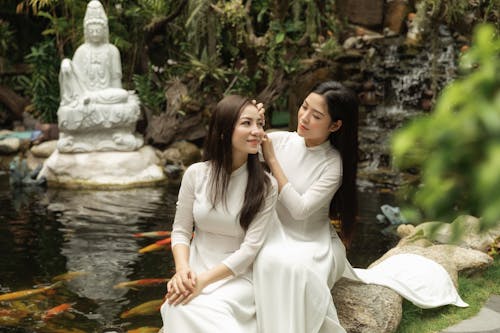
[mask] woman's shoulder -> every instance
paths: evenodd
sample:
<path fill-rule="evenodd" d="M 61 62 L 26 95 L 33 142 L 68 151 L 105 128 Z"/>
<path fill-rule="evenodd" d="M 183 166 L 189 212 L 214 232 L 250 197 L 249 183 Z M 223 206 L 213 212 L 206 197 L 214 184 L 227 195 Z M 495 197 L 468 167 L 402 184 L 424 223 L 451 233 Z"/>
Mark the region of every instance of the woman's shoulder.
<path fill-rule="evenodd" d="M 266 134 L 272 140 L 273 144 L 280 144 L 285 143 L 295 138 L 296 134 L 295 132 L 283 131 L 272 131 Z"/>
<path fill-rule="evenodd" d="M 194 163 L 188 166 L 184 173 L 185 178 L 186 177 L 195 177 L 195 176 L 200 174 L 205 175 L 208 170 L 209 166 L 209 162 L 207 161 L 203 161 L 205 162 L 200 162 Z"/>

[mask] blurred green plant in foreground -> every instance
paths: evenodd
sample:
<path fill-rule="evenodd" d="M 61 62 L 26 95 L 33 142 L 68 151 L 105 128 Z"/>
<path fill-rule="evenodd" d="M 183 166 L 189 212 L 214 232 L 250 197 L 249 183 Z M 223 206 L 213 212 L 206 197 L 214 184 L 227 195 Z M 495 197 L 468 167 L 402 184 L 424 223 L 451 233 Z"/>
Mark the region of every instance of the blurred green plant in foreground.
<path fill-rule="evenodd" d="M 414 168 L 419 171 L 419 182 L 408 186 L 406 194 L 419 212 L 426 218 L 450 221 L 458 215 L 468 214 L 480 217 L 480 230 L 485 230 L 500 223 L 500 36 L 492 25 L 484 24 L 476 27 L 472 46 L 460 59 L 461 76 L 446 87 L 438 98 L 434 112 L 429 115 L 415 119 L 395 133 L 392 142 L 392 149 L 395 165 L 401 169 Z"/>

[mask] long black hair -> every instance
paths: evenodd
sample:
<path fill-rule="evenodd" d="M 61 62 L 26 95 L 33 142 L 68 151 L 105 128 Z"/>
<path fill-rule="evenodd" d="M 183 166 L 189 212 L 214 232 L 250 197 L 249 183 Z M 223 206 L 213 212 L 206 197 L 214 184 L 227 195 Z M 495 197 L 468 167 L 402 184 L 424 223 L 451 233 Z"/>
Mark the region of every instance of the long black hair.
<path fill-rule="evenodd" d="M 205 140 L 203 160 L 211 163 L 212 168 L 211 172 L 210 187 L 212 195 L 211 201 L 214 206 L 219 202 L 226 203 L 226 191 L 230 180 L 232 169 L 232 135 L 237 122 L 243 109 L 252 103 L 248 99 L 238 95 L 230 95 L 223 98 L 217 105 L 215 110 L 212 114 L 209 127 L 208 134 Z M 243 205 L 239 214 L 240 224 L 243 229 L 247 230 L 254 217 L 260 210 L 265 200 L 271 182 L 265 173 L 262 165 L 258 158 L 258 154 L 249 154 L 247 162 L 248 178 Z"/>
<path fill-rule="evenodd" d="M 328 110 L 333 122 L 341 120 L 343 125 L 336 131 L 330 134 L 329 139 L 332 146 L 339 151 L 342 159 L 342 166 L 343 170 L 342 183 L 332 199 L 330 205 L 330 218 L 340 220 L 342 229 L 341 233 L 344 239 L 350 240 L 356 220 L 357 207 L 356 177 L 358 157 L 358 99 L 355 93 L 340 83 L 335 81 L 329 81 L 318 84 L 314 87 L 311 92 L 324 96 Z"/>

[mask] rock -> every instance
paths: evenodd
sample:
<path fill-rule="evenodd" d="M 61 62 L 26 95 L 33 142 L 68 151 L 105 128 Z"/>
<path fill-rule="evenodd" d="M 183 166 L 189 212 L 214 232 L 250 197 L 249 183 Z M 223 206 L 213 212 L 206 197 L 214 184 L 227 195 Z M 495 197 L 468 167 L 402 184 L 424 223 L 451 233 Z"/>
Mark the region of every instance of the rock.
<path fill-rule="evenodd" d="M 0 154 L 13 154 L 19 151 L 21 144 L 21 140 L 17 138 L 6 138 L 2 140 L 0 140 Z"/>
<path fill-rule="evenodd" d="M 489 246 L 494 243 L 497 238 L 500 237 L 500 225 L 481 233 L 479 226 L 479 219 L 475 217 L 466 215 L 463 215 L 456 218 L 452 223 L 432 222 L 426 222 L 418 225 L 410 235 L 408 235 L 400 241 L 400 245 L 411 243 L 411 241 L 420 238 L 427 238 L 437 243 L 446 244 L 453 242 L 454 231 L 458 231 L 461 235 L 459 240 L 455 244 L 462 247 L 475 249 L 483 252 L 487 252 Z"/>
<path fill-rule="evenodd" d="M 402 318 L 402 298 L 395 292 L 388 288 L 382 286 L 365 284 L 352 281 L 343 278 L 335 284 L 332 291 L 332 295 L 339 319 L 342 326 L 350 333 L 390 333 L 396 330 Z"/>
<path fill-rule="evenodd" d="M 370 27 L 374 26 L 378 26 L 382 24 L 384 4 L 384 0 L 340 0 L 336 2 L 337 7 L 340 17 L 346 17 L 350 22 L 361 25 Z"/>
<path fill-rule="evenodd" d="M 35 170 L 39 165 L 43 164 L 46 159 L 46 158 L 37 157 L 30 151 L 29 150 L 26 154 L 26 159 L 27 167 L 31 170 Z"/>
<path fill-rule="evenodd" d="M 415 228 L 413 225 L 409 224 L 401 224 L 403 225 L 399 225 L 397 229 L 397 233 L 400 238 L 403 238 L 408 236 L 414 232 Z"/>
<path fill-rule="evenodd" d="M 31 148 L 30 150 L 33 155 L 34 156 L 40 158 L 47 158 L 56 150 L 57 146 L 57 140 L 54 140 L 50 141 L 46 141 L 32 147 Z"/>
<path fill-rule="evenodd" d="M 386 11 L 384 21 L 384 27 L 390 31 L 396 34 L 402 33 L 401 32 L 405 18 L 409 11 L 408 1 L 404 0 L 388 0 L 386 6 Z"/>
<path fill-rule="evenodd" d="M 176 148 L 167 148 L 166 150 L 161 153 L 162 164 L 168 164 L 179 165 L 182 163 L 180 150 Z"/>
<path fill-rule="evenodd" d="M 57 140 L 59 137 L 59 129 L 57 124 L 45 123 L 36 123 L 35 125 L 35 129 L 40 131 L 41 135 L 36 139 L 36 143 L 40 143 L 46 141 Z"/>
<path fill-rule="evenodd" d="M 55 151 L 46 161 L 39 177 L 45 176 L 50 185 L 72 188 L 100 188 L 104 189 L 123 188 L 151 185 L 162 182 L 166 179 L 162 169 L 158 164 L 159 160 L 157 157 L 153 148 L 149 146 L 144 146 L 138 150 L 130 152 L 98 152 L 71 154 L 65 154 Z"/>
<path fill-rule="evenodd" d="M 173 143 L 170 148 L 179 150 L 180 156 L 180 160 L 183 166 L 188 166 L 194 163 L 201 161 L 202 156 L 199 148 L 194 144 L 187 141 L 179 141 Z"/>

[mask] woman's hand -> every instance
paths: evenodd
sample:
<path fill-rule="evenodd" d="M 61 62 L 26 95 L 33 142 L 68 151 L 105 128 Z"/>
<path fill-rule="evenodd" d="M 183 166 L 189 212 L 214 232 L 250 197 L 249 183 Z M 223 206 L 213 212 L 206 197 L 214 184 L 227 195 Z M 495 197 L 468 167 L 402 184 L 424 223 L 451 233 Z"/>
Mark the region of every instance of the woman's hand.
<path fill-rule="evenodd" d="M 259 115 L 261 118 L 262 122 L 262 126 L 265 126 L 265 111 L 264 104 L 262 103 L 257 103 L 257 101 L 256 100 L 252 100 L 252 102 L 257 108 Z"/>
<path fill-rule="evenodd" d="M 182 306 L 188 303 L 194 298 L 200 294 L 205 287 L 209 284 L 208 281 L 207 272 L 202 272 L 204 273 L 200 273 L 197 279 L 197 282 L 193 291 L 186 297 L 184 299 L 182 302 Z"/>
<path fill-rule="evenodd" d="M 167 293 L 165 297 L 170 305 L 177 305 L 184 301 L 196 288 L 197 282 L 197 278 L 196 273 L 192 271 L 190 267 L 188 267 L 177 270 L 176 274 L 168 281 L 167 286 Z"/>
<path fill-rule="evenodd" d="M 261 144 L 263 157 L 267 164 L 269 165 L 270 162 L 276 159 L 274 149 L 270 138 L 265 134 Z"/>

